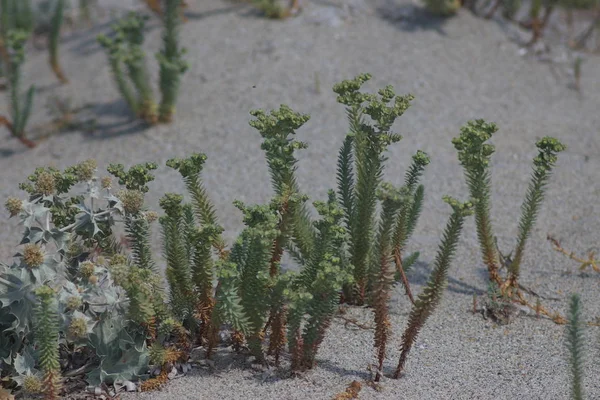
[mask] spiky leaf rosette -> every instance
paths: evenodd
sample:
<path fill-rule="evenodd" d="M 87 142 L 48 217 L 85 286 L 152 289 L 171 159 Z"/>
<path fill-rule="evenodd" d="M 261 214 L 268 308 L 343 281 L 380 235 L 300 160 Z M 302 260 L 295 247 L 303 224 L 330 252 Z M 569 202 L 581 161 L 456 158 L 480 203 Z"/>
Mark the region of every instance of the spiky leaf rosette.
<path fill-rule="evenodd" d="M 189 67 L 187 63 L 181 58 L 185 53 L 185 49 L 179 49 L 178 42 L 178 30 L 180 22 L 179 14 L 179 10 L 182 0 L 165 0 L 165 6 L 163 44 L 163 50 L 156 56 L 160 66 L 159 83 L 162 96 L 159 111 L 159 120 L 162 122 L 170 122 L 175 111 L 176 100 L 180 84 L 181 75 L 186 72 Z"/>
<path fill-rule="evenodd" d="M 584 400 L 583 380 L 584 360 L 585 345 L 584 347 L 584 322 L 581 315 L 581 301 L 579 295 L 575 294 L 570 297 L 568 321 L 566 335 L 566 344 L 569 354 L 569 358 L 571 385 L 572 400 Z"/>
<path fill-rule="evenodd" d="M 456 249 L 463 223 L 465 217 L 473 214 L 473 206 L 476 200 L 470 202 L 462 203 L 446 195 L 443 200 L 452 206 L 453 212 L 449 220 L 445 229 L 442 241 L 435 260 L 433 272 L 430 276 L 427 284 L 413 306 L 409 318 L 408 326 L 402 336 L 401 353 L 398 365 L 393 377 L 397 379 L 403 370 L 409 353 L 428 317 L 432 314 L 435 308 L 440 302 L 443 292 L 447 284 L 447 276 L 450 265 Z"/>
<path fill-rule="evenodd" d="M 249 113 L 256 119 L 250 121 L 250 125 L 261 133 L 263 140 L 261 147 L 265 152 L 274 190 L 278 197 L 292 197 L 300 195 L 295 175 L 297 160 L 294 154 L 296 150 L 307 148 L 307 144 L 294 139 L 295 131 L 301 127 L 309 120 L 310 116 L 294 112 L 291 108 L 282 104 L 278 110 L 273 110 L 268 114 L 261 110 L 253 110 Z M 286 206 L 284 210 L 284 216 L 287 226 L 281 226 L 283 237 L 280 244 L 287 245 L 287 236 L 291 236 L 295 246 L 301 253 L 302 258 L 306 258 L 310 254 L 315 235 L 305 203 L 301 201 L 295 202 L 284 202 Z"/>
<path fill-rule="evenodd" d="M 488 269 L 489 279 L 501 285 L 501 279 L 499 275 L 499 260 L 495 243 L 490 214 L 491 206 L 490 202 L 491 184 L 491 176 L 489 166 L 491 157 L 495 149 L 493 145 L 485 143 L 499 129 L 495 123 L 488 123 L 480 119 L 471 121 L 461 128 L 460 136 L 454 138 L 452 142 L 457 150 L 460 163 L 463 167 L 471 198 L 476 199 L 475 210 L 475 218 L 478 240 L 480 244 L 483 260 Z"/>
<path fill-rule="evenodd" d="M 388 146 L 399 141 L 401 136 L 390 132 L 391 127 L 395 120 L 407 110 L 413 97 L 412 95 L 396 96 L 392 85 L 378 91 L 378 96 L 359 92 L 361 85 L 372 77 L 368 74 L 362 74 L 351 80 L 347 80 L 335 85 L 333 89 L 338 96 L 337 101 L 347 106 L 352 139 L 347 139 L 340 152 L 338 163 L 338 190 L 349 221 L 351 263 L 354 268 L 355 289 L 346 291 L 347 300 L 361 304 L 365 301 L 368 275 L 369 255 L 373 240 L 376 203 L 376 191 L 381 181 L 386 158 L 384 154 Z M 364 115 L 369 116 L 373 123 L 369 124 L 364 121 Z M 349 189 L 354 188 L 352 196 L 354 200 L 349 200 Z M 350 169 L 351 156 L 354 159 L 355 167 Z M 350 156 L 348 148 L 351 144 L 353 148 Z"/>
<path fill-rule="evenodd" d="M 39 362 L 44 374 L 44 386 L 43 391 L 47 399 L 59 399 L 62 385 L 60 374 L 58 318 L 55 301 L 55 291 L 48 286 L 41 286 L 35 292 L 39 299 L 39 304 L 36 313 L 36 319 L 35 338 L 39 348 Z"/>
<path fill-rule="evenodd" d="M 392 241 L 392 230 L 396 215 L 403 202 L 406 198 L 406 194 L 392 185 L 384 182 L 378 192 L 378 197 L 382 203 L 382 210 L 379 225 L 379 229 L 376 242 L 377 248 L 375 253 L 378 264 L 372 268 L 372 301 L 374 314 L 375 326 L 374 346 L 377 350 L 378 370 L 375 377 L 375 381 L 379 381 L 380 374 L 386 354 L 386 345 L 388 340 L 390 324 L 389 317 L 389 307 L 390 291 L 393 283 L 394 273 L 391 267 Z"/>
<path fill-rule="evenodd" d="M 513 286 L 516 286 L 520 272 L 520 266 L 525 248 L 526 242 L 534 225 L 541 205 L 543 200 L 545 190 L 550 177 L 552 169 L 557 161 L 557 154 L 566 149 L 566 146 L 556 139 L 549 137 L 544 137 L 535 144 L 539 150 L 538 156 L 533 159 L 534 168 L 531 181 L 523 204 L 521 208 L 521 216 L 519 224 L 519 230 L 515 255 L 509 266 L 509 278 Z"/>

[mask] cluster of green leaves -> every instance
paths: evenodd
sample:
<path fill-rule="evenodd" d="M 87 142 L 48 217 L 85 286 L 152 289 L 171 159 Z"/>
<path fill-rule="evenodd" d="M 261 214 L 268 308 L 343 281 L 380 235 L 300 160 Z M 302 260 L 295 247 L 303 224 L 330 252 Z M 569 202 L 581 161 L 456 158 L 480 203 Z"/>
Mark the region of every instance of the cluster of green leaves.
<path fill-rule="evenodd" d="M 185 53 L 185 49 L 181 49 L 178 44 L 178 32 L 180 21 L 179 10 L 182 5 L 182 0 L 165 0 L 164 18 L 165 30 L 163 36 L 163 49 L 156 55 L 160 66 L 160 88 L 162 95 L 161 103 L 159 109 L 159 120 L 162 122 L 170 122 L 175 112 L 176 99 L 180 84 L 180 77 L 189 68 L 188 63 L 182 58 Z"/>
<path fill-rule="evenodd" d="M 378 255 L 380 242 L 375 235 L 376 225 L 377 193 L 382 182 L 385 163 L 387 159 L 385 152 L 388 146 L 401 140 L 401 136 L 390 131 L 395 120 L 409 108 L 413 95 L 396 96 L 392 86 L 385 86 L 377 95 L 359 92 L 360 87 L 372 77 L 368 74 L 362 74 L 352 80 L 348 80 L 334 86 L 334 92 L 338 95 L 337 102 L 346 105 L 350 128 L 338 155 L 337 179 L 338 183 L 337 193 L 339 202 L 344 211 L 344 223 L 349 234 L 350 250 L 349 264 L 352 269 L 354 284 L 345 288 L 344 299 L 348 303 L 361 304 L 368 302 L 369 292 L 376 275 L 380 259 Z M 424 187 L 418 183 L 425 167 L 430 161 L 426 153 L 418 151 L 413 158 L 413 162 L 406 173 L 405 184 L 397 193 L 394 207 L 382 211 L 381 221 L 386 223 L 384 236 L 390 236 L 389 252 L 399 255 L 396 261 L 399 274 L 405 272 L 417 260 L 414 255 L 407 258 L 404 263 L 399 263 L 401 255 L 415 227 L 421 211 L 424 193 Z M 368 123 L 366 117 L 370 117 L 372 124 Z"/>
<path fill-rule="evenodd" d="M 453 143 L 458 152 L 458 158 L 464 169 L 467 184 L 472 198 L 478 201 L 475 206 L 475 214 L 477 233 L 481 249 L 483 261 L 488 269 L 489 281 L 497 285 L 502 294 L 512 299 L 518 297 L 522 303 L 524 299 L 519 294 L 519 279 L 521 265 L 526 244 L 536 220 L 552 170 L 557 160 L 557 154 L 567 148 L 556 139 L 549 137 L 542 138 L 536 144 L 539 152 L 533 161 L 533 174 L 524 201 L 521 207 L 521 214 L 514 257 L 504 257 L 497 248 L 490 215 L 491 211 L 490 199 L 491 195 L 491 176 L 490 167 L 491 157 L 495 150 L 494 145 L 486 143 L 498 129 L 496 125 L 482 120 L 469 121 L 462 129 L 459 136 L 453 139 Z M 506 277 L 501 276 L 500 269 L 505 266 L 509 272 Z"/>
<path fill-rule="evenodd" d="M 32 108 L 35 89 L 32 84 L 24 96 L 21 90 L 22 71 L 22 67 L 25 61 L 25 45 L 30 35 L 24 30 L 10 30 L 6 33 L 6 45 L 9 53 L 8 56 L 9 61 L 7 66 L 7 70 L 11 110 L 11 122 L 10 129 L 15 136 L 23 140 L 27 144 L 25 136 L 25 130 Z"/>
<path fill-rule="evenodd" d="M 56 0 L 53 11 L 50 25 L 49 42 L 49 61 L 52 69 L 58 79 L 63 83 L 68 83 L 68 80 L 64 74 L 59 62 L 59 53 L 60 33 L 63 22 L 63 18 L 65 6 L 65 0 Z"/>
<path fill-rule="evenodd" d="M 259 10 L 268 18 L 279 19 L 284 18 L 287 14 L 286 9 L 281 5 L 279 0 L 252 0 L 253 5 Z"/>
<path fill-rule="evenodd" d="M 12 134 L 29 147 L 34 147 L 36 143 L 26 138 L 25 132 L 32 108 L 35 90 L 32 84 L 26 93 L 22 93 L 22 68 L 25 61 L 25 45 L 34 32 L 43 24 L 44 12 L 53 14 L 50 22 L 49 41 L 50 63 L 54 72 L 63 83 L 67 82 L 58 61 L 58 53 L 59 39 L 65 5 L 65 0 L 55 0 L 54 10 L 44 10 L 44 3 L 35 4 L 37 8 L 32 7 L 31 0 L 1 0 L 0 5 L 0 63 L 3 74 L 7 77 L 10 100 L 10 121 L 2 117 L 1 122 L 10 130 Z"/>
<path fill-rule="evenodd" d="M 11 265 L 0 265 L 0 353 L 3 375 L 10 375 L 26 390 L 43 390 L 49 398 L 58 398 L 61 372 L 57 365 L 65 366 L 64 360 L 58 360 L 58 346 L 87 355 L 79 366 L 67 363 L 73 370 L 86 365 L 87 379 L 92 385 L 108 382 L 129 380 L 145 375 L 148 369 L 149 355 L 148 345 L 156 343 L 156 332 L 165 324 L 171 325 L 160 276 L 155 270 L 149 244 L 149 224 L 157 218 L 156 214 L 144 208 L 143 201 L 148 182 L 154 178 L 149 171 L 156 168 L 155 164 L 137 165 L 126 171 L 122 165 L 112 165 L 108 168 L 126 188 L 112 194 L 110 177 L 95 177 L 96 163 L 89 160 L 61 171 L 51 168 L 38 168 L 20 187 L 29 193 L 27 201 L 11 197 L 6 204 L 11 216 L 18 216 L 24 228 L 22 247 Z M 129 257 L 123 252 L 115 233 L 118 218 L 122 220 L 130 247 Z M 36 385 L 43 377 L 45 385 Z M 37 342 L 40 349 L 33 350 Z"/>
<path fill-rule="evenodd" d="M 572 400 L 584 400 L 584 385 L 583 381 L 584 375 L 585 349 L 584 328 L 585 323 L 582 318 L 582 309 L 580 296 L 574 293 L 570 299 L 568 317 L 568 323 L 566 331 L 566 345 L 569 357 L 568 360 L 570 368 L 569 374 L 571 379 L 571 396 Z"/>
<path fill-rule="evenodd" d="M 346 105 L 351 126 L 339 153 L 337 190 L 329 190 L 327 200 L 312 202 L 320 217 L 314 221 L 296 178 L 297 163 L 296 152 L 308 146 L 293 136 L 310 118 L 283 105 L 269 113 L 254 109 L 250 125 L 260 133 L 273 187 L 273 198 L 265 204 L 249 205 L 233 202 L 243 215 L 244 228 L 230 249 L 226 249 L 216 211 L 200 178 L 207 158 L 203 153 L 169 160 L 167 166 L 181 173 L 190 201 L 186 202 L 181 194 L 167 193 L 160 200 L 161 216 L 143 206 L 157 163 L 138 164 L 127 170 L 122 164 L 109 164 L 108 171 L 123 188 L 114 193 L 111 177 L 97 178 L 95 162 L 89 160 L 63 170 L 39 167 L 20 187 L 30 195 L 27 200 L 11 198 L 5 204 L 11 215 L 19 217 L 24 227 L 23 246 L 12 265 L 0 265 L 0 348 L 3 371 L 28 390 L 58 387 L 58 376 L 69 368 L 56 369 L 56 344 L 85 354 L 90 384 L 134 379 L 146 375 L 149 367 L 185 355 L 190 343 L 203 343 L 209 358 L 219 343 L 219 332 L 228 327 L 235 342 L 244 341 L 257 362 L 266 363 L 272 355 L 277 365 L 286 343 L 294 372 L 313 368 L 320 345 L 342 300 L 373 306 L 379 380 L 390 335 L 389 298 L 397 274 L 403 277 L 415 255 L 401 257 L 420 215 L 425 188 L 418 183 L 429 158 L 421 150 L 414 155 L 401 188 L 382 181 L 387 147 L 401 138 L 390 130 L 393 123 L 408 107 L 413 96 L 396 96 L 391 85 L 372 95 L 358 91 L 371 75 L 364 74 L 334 86 L 339 102 Z M 464 203 L 445 197 L 453 209 L 428 284 L 415 302 L 402 341 L 402 353 L 396 376 L 400 374 L 415 338 L 441 299 L 464 218 L 479 204 L 475 200 Z M 151 224 L 158 219 L 161 225 L 169 302 L 150 246 Z M 544 142 L 538 160 L 539 180 L 544 181 L 543 168 L 553 161 L 553 142 Z M 43 351 L 35 351 L 31 345 L 43 335 L 33 329 L 36 317 L 48 333 L 43 341 Z M 135 27 L 121 32 L 133 36 L 127 41 L 140 43 L 141 31 Z M 296 263 L 296 270 L 283 270 L 281 262 L 286 254 Z M 126 247 L 116 238 L 117 226 L 126 231 Z M 42 371 L 49 383 L 48 370 L 56 385 L 40 385 Z"/>
<path fill-rule="evenodd" d="M 175 111 L 176 98 L 180 85 L 180 77 L 188 68 L 188 64 L 182 59 L 186 49 L 180 49 L 178 43 L 178 29 L 180 21 L 178 11 L 181 5 L 181 0 L 167 0 L 164 19 L 163 49 L 156 56 L 160 66 L 160 80 L 159 85 L 162 96 L 160 105 L 156 104 L 152 87 L 146 65 L 146 56 L 143 48 L 145 25 L 148 17 L 132 12 L 112 26 L 114 32 L 112 38 L 100 34 L 97 39 L 101 46 L 106 49 L 112 74 L 114 78 L 118 89 L 130 108 L 138 117 L 151 124 L 158 122 L 170 122 Z"/>
<path fill-rule="evenodd" d="M 35 14 L 30 0 L 0 0 L 0 29 L 3 39 L 6 38 L 7 34 L 10 30 L 21 30 L 30 34 L 33 32 L 35 24 Z"/>
<path fill-rule="evenodd" d="M 450 16 L 455 14 L 461 7 L 463 3 L 459 0 L 424 0 L 424 3 L 427 10 L 433 14 L 443 16 Z"/>

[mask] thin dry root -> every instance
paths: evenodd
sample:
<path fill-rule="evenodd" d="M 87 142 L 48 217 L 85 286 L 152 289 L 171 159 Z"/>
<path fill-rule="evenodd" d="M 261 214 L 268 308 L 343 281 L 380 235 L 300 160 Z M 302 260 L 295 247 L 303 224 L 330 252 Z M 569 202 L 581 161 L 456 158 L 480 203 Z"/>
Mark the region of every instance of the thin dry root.
<path fill-rule="evenodd" d="M 548 234 L 547 239 L 552 243 L 554 250 L 555 250 L 565 255 L 571 259 L 577 262 L 581 263 L 579 269 L 583 271 L 587 268 L 590 267 L 596 272 L 600 273 L 600 268 L 598 265 L 598 260 L 595 259 L 595 252 L 589 252 L 587 260 L 582 258 L 575 255 L 574 252 L 570 252 L 563 248 L 557 240 L 549 235 Z"/>
<path fill-rule="evenodd" d="M 0 125 L 3 125 L 7 127 L 7 128 L 12 134 L 14 136 L 25 145 L 30 148 L 32 148 L 36 147 L 36 143 L 31 140 L 27 139 L 23 134 L 19 135 L 14 131 L 12 123 L 5 117 L 4 116 L 0 116 Z"/>
<path fill-rule="evenodd" d="M 354 399 L 358 398 L 359 392 L 360 392 L 362 387 L 361 383 L 355 380 L 348 385 L 348 386 L 345 391 L 338 394 L 334 396 L 333 400 L 345 400 Z"/>
<path fill-rule="evenodd" d="M 557 312 L 551 312 L 544 307 L 538 302 L 534 305 L 528 302 L 524 295 L 520 291 L 516 291 L 515 301 L 527 307 L 536 312 L 536 315 L 545 315 L 557 324 L 562 325 L 566 324 L 568 321 L 562 316 Z"/>
<path fill-rule="evenodd" d="M 403 284 L 405 288 L 405 291 L 411 302 L 414 305 L 415 302 L 410 288 L 410 284 L 409 283 L 402 265 L 402 263 L 398 249 L 395 249 L 394 254 L 394 258 L 397 269 L 401 277 Z"/>
<path fill-rule="evenodd" d="M 58 79 L 62 84 L 66 84 L 70 82 L 69 81 L 66 77 L 62 69 L 59 64 L 55 62 L 51 62 L 51 66 L 52 70 Z"/>
<path fill-rule="evenodd" d="M 373 330 L 376 328 L 375 327 L 365 324 L 359 322 L 355 319 L 350 318 L 342 316 L 343 315 L 337 315 L 336 317 L 345 321 L 344 327 L 345 325 L 346 329 L 349 324 L 350 324 L 364 330 Z"/>

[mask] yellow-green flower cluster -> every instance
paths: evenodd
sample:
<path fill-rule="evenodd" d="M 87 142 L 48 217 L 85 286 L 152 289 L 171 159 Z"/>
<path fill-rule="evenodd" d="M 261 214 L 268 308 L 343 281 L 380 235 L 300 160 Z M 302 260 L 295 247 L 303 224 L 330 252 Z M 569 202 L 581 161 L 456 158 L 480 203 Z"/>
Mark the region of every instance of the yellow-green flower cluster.
<path fill-rule="evenodd" d="M 14 197 L 9 197 L 5 203 L 5 207 L 10 214 L 10 218 L 11 217 L 18 215 L 22 210 L 22 200 L 19 199 Z"/>
<path fill-rule="evenodd" d="M 24 246 L 23 255 L 23 261 L 31 268 L 36 268 L 43 264 L 44 260 L 44 253 L 42 249 L 38 245 L 34 244 L 28 244 Z"/>

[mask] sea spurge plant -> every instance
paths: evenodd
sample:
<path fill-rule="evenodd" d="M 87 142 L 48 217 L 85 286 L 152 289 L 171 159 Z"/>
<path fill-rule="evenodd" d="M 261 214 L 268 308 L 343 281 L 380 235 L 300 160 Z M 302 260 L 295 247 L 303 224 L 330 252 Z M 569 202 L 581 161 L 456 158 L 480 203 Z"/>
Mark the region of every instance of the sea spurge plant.
<path fill-rule="evenodd" d="M 248 349 L 258 363 L 278 362 L 287 347 L 293 372 L 311 369 L 341 300 L 373 306 L 378 375 L 380 379 L 390 335 L 389 301 L 396 274 L 409 290 L 405 273 L 419 254 L 403 255 L 420 213 L 425 189 L 419 182 L 430 157 L 418 150 L 400 185 L 383 182 L 385 151 L 401 137 L 391 131 L 394 121 L 408 109 L 412 96 L 397 96 L 390 85 L 373 95 L 359 90 L 370 77 L 367 73 L 334 86 L 339 102 L 347 107 L 350 126 L 338 158 L 338 188 L 329 192 L 326 201 L 311 202 L 319 216 L 315 221 L 310 217 L 308 197 L 302 193 L 296 179 L 297 151 L 308 147 L 294 135 L 310 118 L 284 105 L 272 111 L 253 110 L 251 125 L 261 136 L 274 193 L 268 203 L 249 206 L 235 200 L 245 226 L 230 248 L 225 244 L 216 211 L 203 184 L 202 174 L 207 158 L 203 153 L 167 160 L 167 166 L 179 172 L 185 184 L 187 195 L 168 193 L 160 197 L 161 214 L 149 209 L 145 198 L 158 166 L 152 163 L 134 165 L 110 164 L 107 170 L 114 179 L 97 176 L 95 161 L 87 160 L 65 169 L 37 168 L 20 187 L 28 193 L 27 199 L 10 199 L 5 203 L 9 214 L 23 222 L 22 247 L 11 266 L 0 264 L 0 355 L 21 387 L 26 376 L 39 376 L 30 343 L 36 342 L 37 289 L 51 283 L 55 322 L 63 351 L 58 356 L 65 375 L 74 370 L 87 370 L 86 379 L 90 385 L 137 379 L 158 367 L 159 375 L 140 386 L 144 391 L 162 386 L 176 362 L 184 362 L 193 346 L 204 346 L 208 358 L 213 356 L 224 330 L 228 332 L 236 352 Z M 415 302 L 403 340 L 400 372 L 416 336 L 440 300 L 463 220 L 479 202 L 460 203 L 447 198 L 453 209 L 428 285 Z M 536 169 L 544 181 L 542 168 L 552 164 L 559 144 L 544 140 Z M 142 44 L 141 31 L 132 19 L 131 26 L 123 25 L 119 35 L 124 44 Z M 161 229 L 163 258 L 155 257 L 150 246 L 152 224 L 158 220 Z M 159 269 L 160 265 L 165 265 L 168 300 Z M 465 149 L 485 148 L 485 139 L 472 146 L 465 140 Z M 284 269 L 288 255 L 295 271 Z M 124 229 L 126 241 L 116 237 Z M 63 354 L 75 351 L 86 356 Z M 72 364 L 81 358 L 81 365 Z"/>
<path fill-rule="evenodd" d="M 106 50 L 112 75 L 119 92 L 133 113 L 137 115 L 139 107 L 138 100 L 134 90 L 127 78 L 124 71 L 124 63 L 126 52 L 125 40 L 123 34 L 116 34 L 114 38 L 109 38 L 104 35 L 99 35 L 97 38 L 98 43 Z"/>
<path fill-rule="evenodd" d="M 424 152 L 419 150 L 413 157 L 412 162 L 405 175 L 405 183 L 403 187 L 405 194 L 404 200 L 401 204 L 397 214 L 393 237 L 393 255 L 397 270 L 396 275 L 396 279 L 402 282 L 411 301 L 413 301 L 411 292 L 405 274 L 415 262 L 418 257 L 418 252 L 412 254 L 405 259 L 403 256 L 405 247 L 415 228 L 422 208 L 424 197 L 424 186 L 418 183 L 424 169 L 430 162 L 429 156 Z"/>
<path fill-rule="evenodd" d="M 409 352 L 414 344 L 419 333 L 428 318 L 433 312 L 441 300 L 443 292 L 447 284 L 447 278 L 449 269 L 453 258 L 463 225 L 464 219 L 468 216 L 473 214 L 473 207 L 477 200 L 462 203 L 446 195 L 443 200 L 450 205 L 453 210 L 444 232 L 442 241 L 439 248 L 435 261 L 433 270 L 426 286 L 416 300 L 410 313 L 408 325 L 402 336 L 401 353 L 398 365 L 394 374 L 394 378 L 398 378 L 404 369 Z"/>
<path fill-rule="evenodd" d="M 61 83 L 68 83 L 68 80 L 64 74 L 59 62 L 59 53 L 60 31 L 62 26 L 65 4 L 65 0 L 57 0 L 55 6 L 51 21 L 49 37 L 49 62 L 54 73 Z"/>
<path fill-rule="evenodd" d="M 318 234 L 312 254 L 297 277 L 290 277 L 291 283 L 284 293 L 290 300 L 289 310 L 287 318 L 289 322 L 287 335 L 292 361 L 292 368 L 295 372 L 313 368 L 316 354 L 334 315 L 336 308 L 339 303 L 342 287 L 352 281 L 352 275 L 344 269 L 346 230 L 342 225 L 342 220 L 344 213 L 337 203 L 335 192 L 330 190 L 327 202 L 313 202 L 321 218 L 313 223 Z"/>
<path fill-rule="evenodd" d="M 25 44 L 29 37 L 30 32 L 19 29 L 12 29 L 7 31 L 4 38 L 8 56 L 7 65 L 5 67 L 7 74 L 9 90 L 10 116 L 10 121 L 4 117 L 0 117 L 0 122 L 7 127 L 12 134 L 28 147 L 35 147 L 35 143 L 27 138 L 25 131 L 31 112 L 35 90 L 34 85 L 30 86 L 23 98 L 21 86 L 22 82 L 22 68 L 25 61 Z"/>
<path fill-rule="evenodd" d="M 486 143 L 498 129 L 497 125 L 481 120 L 470 121 L 462 128 L 459 136 L 453 139 L 453 143 L 458 152 L 458 158 L 464 169 L 467 183 L 472 198 L 477 199 L 475 207 L 475 216 L 478 239 L 480 244 L 483 260 L 488 269 L 489 280 L 499 287 L 503 295 L 552 318 L 555 322 L 564 323 L 564 319 L 556 314 L 552 314 L 542 307 L 530 304 L 525 298 L 519 286 L 520 268 L 527 240 L 535 223 L 552 170 L 557 160 L 557 154 L 567 148 L 555 138 L 545 137 L 536 143 L 539 152 L 533 161 L 533 175 L 524 202 L 521 208 L 521 214 L 514 258 L 504 257 L 497 249 L 491 221 L 491 206 L 490 202 L 491 192 L 491 184 L 490 161 L 495 149 L 493 145 Z M 508 274 L 505 278 L 500 273 L 500 267 L 507 266 Z"/>
<path fill-rule="evenodd" d="M 98 42 L 106 49 L 111 70 L 117 86 L 121 94 L 131 109 L 138 117 L 151 124 L 159 122 L 171 122 L 175 109 L 176 100 L 180 85 L 181 75 L 185 73 L 188 68 L 188 63 L 182 58 L 186 51 L 178 46 L 179 11 L 182 4 L 182 0 L 166 0 L 164 21 L 165 29 L 163 36 L 163 49 L 156 56 L 160 66 L 159 85 L 162 97 L 159 105 L 155 102 L 153 89 L 147 69 L 146 56 L 143 47 L 145 28 L 145 23 L 148 17 L 132 12 L 112 26 L 114 33 L 113 39 L 101 34 L 97 38 Z"/>
<path fill-rule="evenodd" d="M 296 130 L 302 127 L 309 119 L 308 115 L 295 112 L 289 107 L 282 104 L 278 110 L 272 110 L 268 114 L 262 110 L 253 110 L 249 113 L 256 118 L 250 121 L 250 125 L 258 131 L 263 139 L 261 146 L 265 153 L 277 204 L 277 211 L 279 218 L 277 226 L 278 234 L 273 240 L 269 265 L 270 286 L 272 290 L 271 309 L 264 331 L 271 330 L 268 354 L 274 354 L 277 364 L 279 360 L 279 354 L 285 343 L 286 339 L 285 331 L 286 307 L 283 303 L 283 295 L 287 278 L 280 279 L 280 261 L 286 249 L 298 262 L 303 263 L 314 249 L 315 239 L 315 232 L 306 205 L 307 197 L 301 194 L 295 177 L 297 160 L 295 154 L 296 150 L 306 149 L 307 144 L 295 139 Z"/>
<path fill-rule="evenodd" d="M 491 204 L 491 174 L 489 168 L 491 156 L 496 149 L 493 145 L 486 143 L 498 129 L 497 125 L 480 120 L 475 120 L 462 127 L 460 135 L 452 140 L 454 146 L 458 151 L 458 158 L 464 169 L 467 183 L 471 196 L 478 200 L 475 206 L 475 218 L 478 238 L 484 262 L 487 267 L 490 281 L 501 284 L 499 273 L 500 266 L 493 233 L 490 216 Z"/>
<path fill-rule="evenodd" d="M 166 215 L 160 218 L 160 223 L 163 229 L 164 257 L 167 262 L 166 276 L 171 290 L 170 304 L 174 315 L 181 321 L 186 321 L 192 317 L 195 310 L 195 295 L 193 291 L 193 284 L 191 272 L 190 261 L 192 256 L 188 248 L 194 239 L 186 236 L 192 233 L 188 230 L 180 230 L 184 223 L 183 217 L 184 213 L 182 204 L 183 200 L 183 196 L 174 194 L 166 194 L 160 201 L 160 205 L 165 211 Z M 207 283 L 212 286 L 212 279 L 208 279 Z"/>
<path fill-rule="evenodd" d="M 110 39 L 103 35 L 98 36 L 97 40 L 108 52 L 109 62 L 118 88 L 127 102 L 137 115 L 148 123 L 155 123 L 157 119 L 157 107 L 154 100 L 146 65 L 145 54 L 142 48 L 144 40 L 144 30 L 147 17 L 132 12 L 112 26 L 115 33 L 115 39 Z M 125 78 L 125 72 L 127 72 L 130 84 Z M 134 96 L 132 86 L 138 94 Z"/>
<path fill-rule="evenodd" d="M 531 181 L 523 204 L 521 208 L 521 218 L 519 224 L 519 230 L 516 249 L 514 257 L 509 265 L 509 285 L 514 287 L 517 286 L 520 273 L 520 267 L 525 248 L 526 243 L 536 220 L 552 170 L 557 160 L 557 154 L 567 148 L 556 139 L 548 137 L 544 137 L 536 143 L 539 151 L 538 156 L 533 159 L 534 168 Z"/>
<path fill-rule="evenodd" d="M 263 140 L 261 147 L 265 153 L 271 177 L 272 186 L 276 195 L 282 198 L 280 210 L 281 220 L 278 228 L 281 232 L 276 240 L 273 264 L 279 261 L 285 248 L 291 250 L 292 245 L 299 253 L 296 258 L 305 258 L 311 250 L 315 235 L 305 202 L 306 198 L 300 193 L 295 175 L 297 167 L 296 150 L 307 149 L 307 144 L 295 139 L 296 130 L 300 128 L 311 118 L 307 115 L 295 112 L 286 105 L 281 105 L 278 110 L 273 110 L 268 114 L 261 110 L 254 110 L 249 113 L 257 119 L 250 120 L 250 125 L 261 133 Z"/>
<path fill-rule="evenodd" d="M 395 218 L 399 208 L 404 201 L 405 194 L 390 184 L 384 183 L 378 191 L 378 197 L 382 204 L 382 210 L 376 242 L 379 246 L 374 252 L 373 259 L 378 261 L 372 269 L 372 301 L 375 324 L 375 338 L 374 343 L 377 350 L 378 369 L 374 381 L 379 381 L 380 375 L 386 355 L 386 347 L 390 329 L 389 312 L 388 307 L 392 285 L 394 280 L 394 272 L 391 266 L 392 246 L 392 230 Z"/>
<path fill-rule="evenodd" d="M 377 191 L 381 183 L 386 159 L 385 152 L 390 145 L 401 140 L 401 136 L 390 131 L 394 121 L 408 109 L 413 95 L 397 96 L 391 85 L 379 90 L 377 95 L 359 92 L 361 86 L 372 77 L 368 74 L 362 74 L 351 80 L 347 80 L 335 85 L 333 89 L 337 96 L 338 102 L 347 106 L 350 130 L 339 153 L 337 178 L 338 184 L 338 198 L 345 212 L 345 222 L 350 238 L 350 258 L 349 263 L 353 268 L 354 280 L 355 284 L 344 291 L 344 300 L 351 303 L 362 304 L 368 299 L 370 259 L 372 250 L 375 246 L 375 233 L 377 198 Z M 405 243 L 413 229 L 419 214 L 422 200 L 422 189 L 414 189 L 423 168 L 429 161 L 425 153 L 419 152 L 407 176 L 408 192 L 414 196 L 410 203 L 416 205 L 412 208 L 407 203 L 405 215 L 398 224 L 395 242 L 395 249 L 400 251 L 400 246 Z M 371 124 L 365 118 L 370 116 Z"/>
<path fill-rule="evenodd" d="M 160 66 L 160 90 L 162 95 L 161 102 L 159 109 L 159 120 L 162 122 L 171 122 L 175 111 L 176 100 L 180 85 L 181 76 L 186 72 L 189 67 L 187 62 L 182 58 L 185 53 L 185 49 L 180 49 L 178 43 L 178 33 L 180 22 L 179 11 L 184 0 L 165 0 L 164 18 L 165 30 L 163 36 L 163 50 L 156 56 Z"/>
<path fill-rule="evenodd" d="M 571 400 L 584 400 L 584 389 L 583 376 L 585 348 L 584 339 L 584 324 L 582 320 L 581 300 L 579 295 L 575 294 L 571 296 L 569 304 L 568 321 L 566 335 L 566 346 L 569 353 L 569 359 L 571 386 Z"/>
<path fill-rule="evenodd" d="M 244 223 L 246 227 L 240 236 L 241 241 L 240 245 L 245 247 L 245 254 L 239 260 L 235 260 L 238 266 L 240 279 L 239 287 L 241 303 L 248 320 L 248 344 L 252 353 L 260 363 L 264 361 L 264 356 L 262 348 L 263 330 L 267 316 L 265 310 L 269 310 L 268 297 L 269 271 L 272 247 L 273 241 L 278 234 L 277 225 L 278 220 L 276 212 L 277 204 L 267 205 L 247 206 L 238 201 L 234 203 L 244 214 Z"/>
<path fill-rule="evenodd" d="M 58 316 L 55 307 L 55 298 L 56 294 L 54 290 L 48 286 L 41 286 L 35 292 L 39 299 L 39 304 L 36 313 L 36 322 L 35 339 L 39 349 L 39 362 L 44 374 L 43 383 L 43 391 L 47 399 L 59 399 L 62 385 L 58 350 L 59 342 Z"/>

